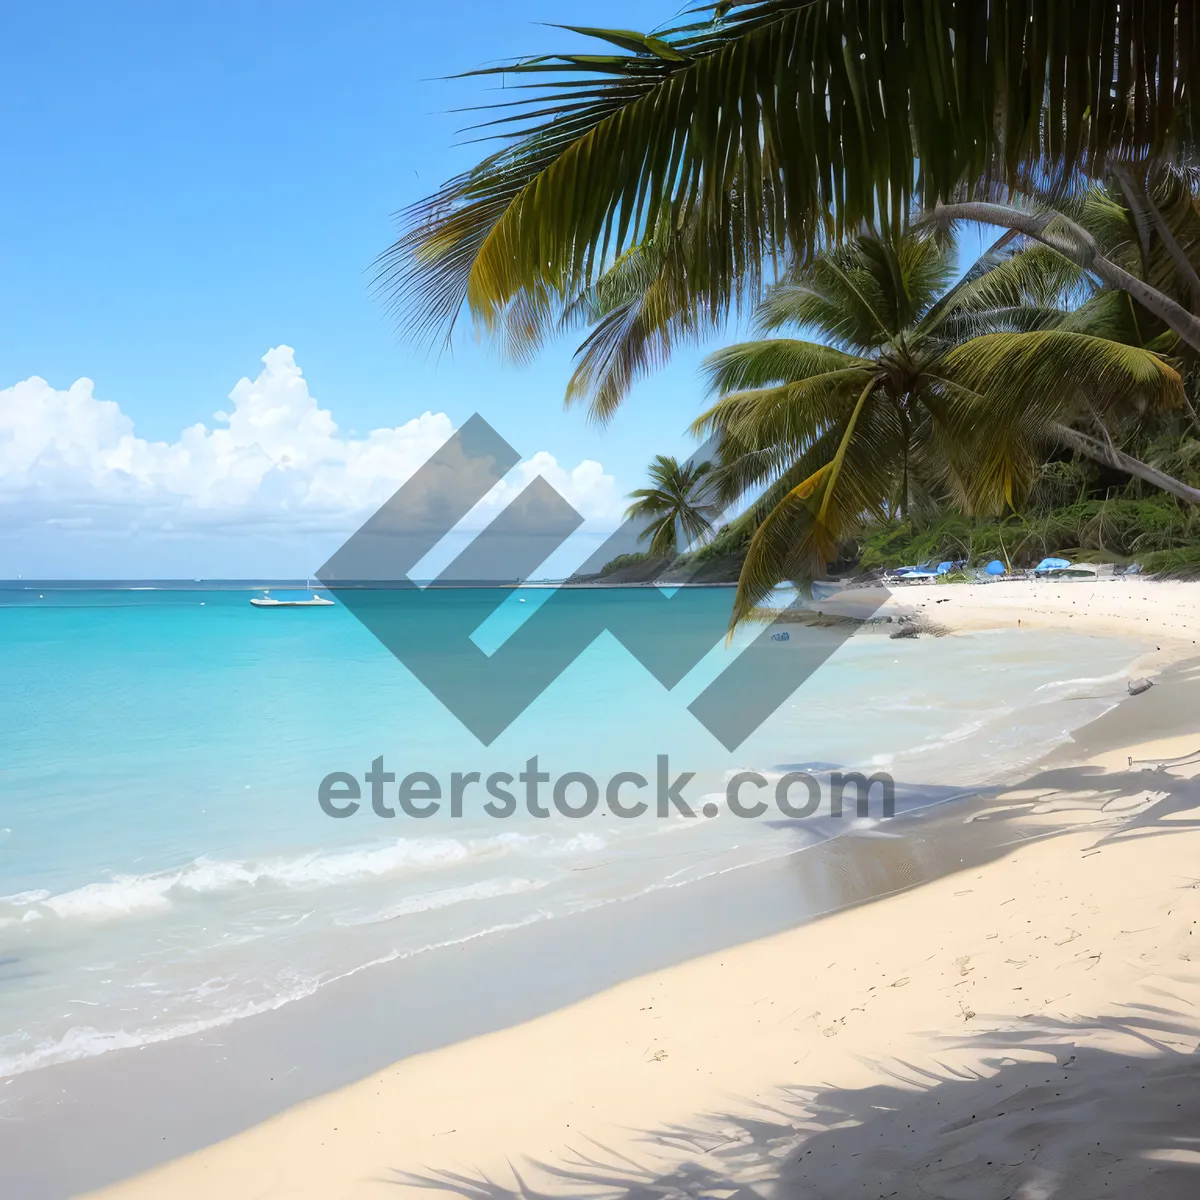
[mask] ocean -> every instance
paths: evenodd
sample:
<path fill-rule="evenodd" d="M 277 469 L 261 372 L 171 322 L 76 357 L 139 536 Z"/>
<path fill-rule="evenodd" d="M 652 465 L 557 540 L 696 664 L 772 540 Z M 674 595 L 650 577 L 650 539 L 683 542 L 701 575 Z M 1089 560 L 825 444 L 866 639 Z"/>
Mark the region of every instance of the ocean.
<path fill-rule="evenodd" d="M 857 633 L 732 753 L 688 712 L 687 705 L 746 642 L 721 643 L 670 693 L 609 634 L 603 634 L 489 746 L 483 746 L 344 608 L 256 610 L 245 584 L 18 584 L 0 592 L 0 1077 L 220 1026 L 304 998 L 331 981 L 395 959 L 697 881 L 791 853 L 866 822 L 887 828 L 877 804 L 859 818 L 850 793 L 842 818 L 831 817 L 827 795 L 814 815 L 794 820 L 772 807 L 756 820 L 737 817 L 725 804 L 724 783 L 735 772 L 757 770 L 772 787 L 778 775 L 806 770 L 825 787 L 831 770 L 889 773 L 895 780 L 896 812 L 949 801 L 1009 779 L 1119 699 L 1141 643 L 1048 632 L 999 631 L 894 641 L 880 631 Z M 385 788 L 394 817 L 376 815 L 365 780 L 353 816 L 332 819 L 318 801 L 323 779 L 338 772 L 361 781 L 374 762 L 397 779 L 420 771 L 448 793 L 452 774 L 519 775 L 534 756 L 551 780 L 580 771 L 605 784 L 623 771 L 647 779 L 648 814 L 620 820 L 603 804 L 580 818 L 527 812 L 519 782 L 511 816 L 488 815 L 482 785 L 464 795 L 461 815 L 408 816 L 396 804 L 397 783 Z M 506 600 L 478 639 L 487 650 L 502 644 L 550 592 L 523 587 Z M 671 780 L 692 773 L 683 793 L 694 814 L 655 812 L 655 785 L 665 757 Z M 637 593 L 598 589 L 583 605 L 635 605 Z M 712 587 L 695 601 L 726 614 L 732 591 Z M 794 627 L 790 639 L 835 638 L 827 629 Z"/>

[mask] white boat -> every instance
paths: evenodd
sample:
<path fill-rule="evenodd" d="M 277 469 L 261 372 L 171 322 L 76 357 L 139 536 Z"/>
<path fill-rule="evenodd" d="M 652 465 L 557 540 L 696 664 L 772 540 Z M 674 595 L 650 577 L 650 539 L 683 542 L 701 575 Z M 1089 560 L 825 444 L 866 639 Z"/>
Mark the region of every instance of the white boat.
<path fill-rule="evenodd" d="M 270 597 L 268 589 L 264 589 L 264 597 L 251 597 L 250 602 L 255 607 L 315 607 L 334 606 L 334 601 L 330 599 L 321 597 L 314 592 L 311 599 L 301 600 L 281 600 Z"/>
<path fill-rule="evenodd" d="M 810 585 L 812 598 L 819 602 L 832 598 L 845 590 L 845 583 L 840 580 L 813 580 Z"/>

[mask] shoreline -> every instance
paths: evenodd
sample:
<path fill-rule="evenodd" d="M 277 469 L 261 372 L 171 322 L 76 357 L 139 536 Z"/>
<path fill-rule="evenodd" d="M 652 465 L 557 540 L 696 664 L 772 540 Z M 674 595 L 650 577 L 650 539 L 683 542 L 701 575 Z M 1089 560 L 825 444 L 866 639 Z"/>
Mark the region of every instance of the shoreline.
<path fill-rule="evenodd" d="M 636 902 L 494 936 L 471 946 L 377 969 L 282 1009 L 219 1030 L 126 1056 L 117 1097 L 113 1097 L 109 1056 L 37 1072 L 46 1119 L 18 1131 L 11 1148 L 29 1168 L 24 1195 L 61 1195 L 145 1170 L 150 1143 L 167 1165 L 99 1193 L 114 1196 L 310 1195 L 303 1180 L 277 1188 L 240 1155 L 248 1140 L 277 1137 L 281 1123 L 298 1131 L 319 1109 L 359 1104 L 354 1096 L 379 1083 L 382 1046 L 374 1031 L 391 1023 L 406 1027 L 408 1037 L 392 1037 L 389 1076 L 427 1069 L 419 1065 L 490 1039 L 515 1039 L 630 987 L 645 986 L 717 954 L 742 956 L 767 938 L 798 938 L 849 912 L 886 911 L 898 896 L 939 885 L 970 866 L 994 863 L 1018 844 L 1052 836 L 982 819 L 995 799 L 957 801 L 949 814 L 936 806 L 897 820 L 903 831 L 845 835 L 764 866 L 738 870 L 736 879 L 704 881 L 642 908 L 636 954 L 626 935 Z M 1080 731 L 1048 761 L 1065 763 L 1122 744 L 1131 714 L 1157 728 L 1163 718 L 1186 721 L 1177 694 L 1200 692 L 1190 668 L 1178 665 L 1142 697 L 1132 697 Z M 1095 584 L 1057 584 L 1075 612 L 1064 612 L 1062 601 L 1041 603 L 1043 625 L 1031 623 L 1029 598 L 1009 612 L 999 605 L 990 624 L 979 600 L 937 606 L 937 621 L 954 629 L 1001 627 L 1006 619 L 1095 634 L 1112 605 L 1084 604 L 1074 590 Z M 1154 636 L 1160 644 L 1148 657 L 1158 665 L 1181 660 L 1194 644 L 1189 626 L 1179 632 L 1167 610 L 1158 626 L 1104 631 Z M 205 1190 L 216 1164 L 235 1160 L 259 1179 L 254 1188 L 224 1180 L 216 1190 Z M 502 993 L 506 984 L 525 995 L 489 996 L 489 1011 L 482 1016 L 461 1003 L 463 991 L 473 993 L 481 976 Z M 452 996 L 458 991 L 458 1011 L 440 1014 L 436 1029 L 415 1037 L 430 995 Z M 46 1163 L 67 1129 L 87 1166 Z M 269 1073 L 293 1074 L 301 1063 L 308 1076 L 300 1090 L 262 1086 Z M 581 944 L 588 938 L 616 943 L 622 952 L 597 963 Z M 536 971 L 550 957 L 554 975 L 535 996 L 520 973 Z M 335 1050 L 312 1047 L 312 1033 L 354 1029 Z M 946 597 L 908 594 L 908 589 L 890 602 L 916 609 Z M 191 1080 L 193 1095 L 179 1108 L 177 1095 L 164 1076 Z M 395 1194 L 395 1186 L 363 1183 L 361 1195 Z M 337 1185 L 323 1194 L 350 1195 L 345 1161 Z M 706 915 L 703 929 L 688 921 L 688 909 Z M 658 940 L 643 933 L 658 926 Z"/>
<path fill-rule="evenodd" d="M 700 1182 L 705 1195 L 776 1185 L 785 1193 L 835 1198 L 878 1182 L 881 1194 L 1082 1199 L 1102 1193 L 1194 1196 L 1199 1163 L 1194 1134 L 1200 1114 L 1200 1023 L 1193 1012 L 1200 971 L 1193 935 L 1200 913 L 1194 866 L 1200 831 L 1165 833 L 1161 824 L 1200 807 L 1196 779 L 1171 775 L 1168 804 L 1141 797 L 1110 753 L 1111 785 L 1124 810 L 1115 817 L 1077 785 L 1098 777 L 1041 779 L 973 817 L 976 823 L 1020 822 L 1024 840 L 982 866 L 971 864 L 878 903 L 844 909 L 797 929 L 632 980 L 544 1018 L 411 1059 L 288 1113 L 219 1146 L 102 1194 L 112 1197 L 379 1197 L 435 1187 L 459 1195 L 569 1195 L 585 1183 L 653 1193 Z"/>
<path fill-rule="evenodd" d="M 380 966 L 328 984 L 309 997 L 201 1034 L 43 1068 L 4 1081 L 0 1103 L 15 1094 L 38 1115 L 32 1120 L 0 1120 L 0 1156 L 21 1197 L 56 1197 L 98 1187 L 211 1145 L 366 1078 L 388 1063 L 434 1053 L 472 1038 L 535 1022 L 619 984 L 820 919 L 824 915 L 939 876 L 968 860 L 1000 854 L 1012 835 L 998 826 L 981 838 L 935 804 L 898 818 L 905 834 L 884 838 L 840 836 L 764 863 L 550 921 L 494 934 Z M 68 1138 L 76 1151 L 68 1161 L 54 1153 Z M 479 980 L 487 980 L 485 1005 L 476 1004 Z M 957 805 L 987 807 L 986 798 L 958 800 Z M 860 853 L 868 841 L 886 855 Z"/>

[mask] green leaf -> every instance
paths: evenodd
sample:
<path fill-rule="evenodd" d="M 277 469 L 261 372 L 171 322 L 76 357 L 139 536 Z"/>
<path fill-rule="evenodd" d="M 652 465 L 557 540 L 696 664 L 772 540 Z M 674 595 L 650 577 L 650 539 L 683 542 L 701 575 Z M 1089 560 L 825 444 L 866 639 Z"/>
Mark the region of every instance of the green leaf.
<path fill-rule="evenodd" d="M 696 232 L 688 283 L 696 311 L 721 312 L 750 297 L 780 257 L 795 261 L 885 215 L 897 231 L 916 190 L 926 205 L 980 181 L 1013 185 L 1039 177 L 1063 187 L 1083 164 L 1095 172 L 1117 156 L 1145 161 L 1172 145 L 1189 152 L 1200 117 L 1192 64 L 1198 36 L 1187 0 L 1167 0 L 1139 7 L 1134 21 L 1115 0 L 1094 0 L 1085 19 L 1066 21 L 1060 0 L 992 0 L 984 15 L 972 4 L 895 0 L 882 18 L 878 0 L 765 0 L 732 6 L 716 24 L 684 23 L 652 35 L 577 26 L 581 35 L 625 53 L 550 55 L 480 72 L 547 85 L 528 94 L 527 121 L 504 126 L 498 150 L 405 213 L 402 236 L 379 263 L 379 284 L 406 332 L 414 336 L 448 335 L 465 303 L 482 328 L 495 329 L 518 294 L 530 290 L 565 305 L 649 233 L 660 200 Z"/>
<path fill-rule="evenodd" d="M 674 62 L 687 62 L 689 56 L 676 49 L 663 39 L 626 30 L 616 30 L 564 25 L 559 25 L 555 27 L 608 42 L 634 53 L 648 52 L 664 60 Z"/>

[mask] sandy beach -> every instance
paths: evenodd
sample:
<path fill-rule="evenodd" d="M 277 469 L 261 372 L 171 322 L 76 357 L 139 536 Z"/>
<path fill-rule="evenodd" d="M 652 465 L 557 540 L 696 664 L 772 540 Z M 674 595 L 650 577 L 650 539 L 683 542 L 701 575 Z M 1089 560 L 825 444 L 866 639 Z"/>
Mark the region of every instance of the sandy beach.
<path fill-rule="evenodd" d="M 1095 635 L 1153 638 L 1160 646 L 1159 653 L 1143 661 L 1146 666 L 1160 665 L 1195 652 L 1191 648 L 1200 645 L 1200 608 L 1196 607 L 1197 584 L 1187 582 L 1155 581 L 1135 576 L 1086 581 L 1028 580 L 1000 580 L 989 584 L 956 586 L 921 585 L 894 589 L 879 615 L 912 611 L 957 631 L 988 628 L 1069 629 Z"/>
<path fill-rule="evenodd" d="M 532 4 L 160 5 L 7 4 L 9 107 L 0 143 L 21 182 L 1 194 L 0 559 L 0 1200 L 1199 1200 L 1200 1189 L 1200 4 L 786 0 Z"/>
<path fill-rule="evenodd" d="M 1112 710 L 1010 791 L 938 818 L 961 845 L 1002 832 L 999 851 L 980 863 L 966 854 L 939 877 L 863 902 L 805 925 L 640 976 L 529 1021 L 408 1058 L 192 1154 L 92 1195 L 125 1199 L 393 1197 L 434 1186 L 467 1197 L 651 1194 L 1079 1198 L 1103 1195 L 1192 1196 L 1200 1182 L 1200 932 L 1200 763 L 1147 772 L 1137 764 L 1200 752 L 1200 676 L 1188 662 L 1200 633 L 1195 584 L 1112 581 L 908 589 L 886 611 L 920 611 L 953 630 L 1014 625 L 1149 637 L 1158 649 L 1138 666 L 1160 674 L 1156 687 Z M 883 862 L 899 839 L 878 828 L 844 839 Z"/>

